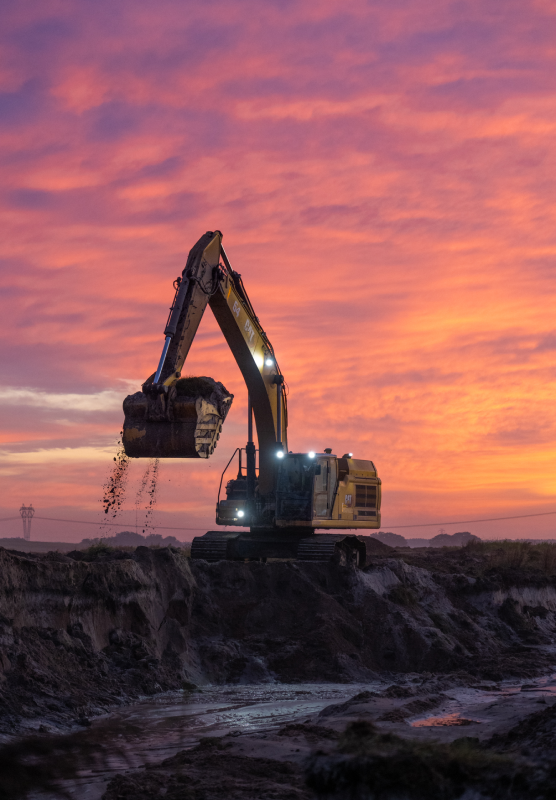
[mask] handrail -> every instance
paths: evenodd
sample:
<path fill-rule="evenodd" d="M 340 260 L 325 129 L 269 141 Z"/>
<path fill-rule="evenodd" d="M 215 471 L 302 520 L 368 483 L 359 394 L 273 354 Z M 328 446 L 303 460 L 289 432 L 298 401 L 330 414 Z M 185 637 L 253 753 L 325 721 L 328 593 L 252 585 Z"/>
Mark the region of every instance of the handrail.
<path fill-rule="evenodd" d="M 241 448 L 236 448 L 225 468 L 221 476 L 218 495 L 217 504 L 217 509 L 219 504 L 222 485 L 224 476 L 227 470 L 230 465 L 236 454 Z"/>
<path fill-rule="evenodd" d="M 220 498 L 223 481 L 225 475 L 229 467 L 237 453 L 245 449 L 246 448 L 237 447 L 228 462 L 221 475 L 218 494 L 217 505 L 217 509 L 220 502 Z M 256 448 L 255 452 L 255 456 L 259 452 Z"/>

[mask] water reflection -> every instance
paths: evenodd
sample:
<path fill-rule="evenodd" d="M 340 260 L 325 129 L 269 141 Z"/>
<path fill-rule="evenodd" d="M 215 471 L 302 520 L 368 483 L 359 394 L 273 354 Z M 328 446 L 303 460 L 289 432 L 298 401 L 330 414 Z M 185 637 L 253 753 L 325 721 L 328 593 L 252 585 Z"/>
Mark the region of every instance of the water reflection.
<path fill-rule="evenodd" d="M 102 737 L 102 741 L 108 746 L 113 742 L 114 750 L 105 769 L 82 771 L 78 780 L 65 785 L 72 796 L 81 800 L 99 800 L 108 780 L 116 773 L 139 767 L 146 763 L 158 762 L 196 744 L 202 736 L 217 736 L 270 731 L 283 725 L 295 718 L 309 717 L 332 703 L 343 702 L 364 689 L 378 691 L 386 684 L 377 682 L 361 684 L 320 684 L 215 686 L 203 687 L 200 692 L 191 693 L 173 692 L 157 696 L 95 719 L 89 731 L 79 733 L 82 739 Z M 51 800 L 44 795 L 37 795 L 31 800 Z"/>

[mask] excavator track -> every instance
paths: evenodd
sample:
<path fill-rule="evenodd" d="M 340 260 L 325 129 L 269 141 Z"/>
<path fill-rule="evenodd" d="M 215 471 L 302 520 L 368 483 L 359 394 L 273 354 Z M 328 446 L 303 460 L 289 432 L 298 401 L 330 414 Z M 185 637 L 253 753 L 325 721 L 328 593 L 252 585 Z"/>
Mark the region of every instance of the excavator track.
<path fill-rule="evenodd" d="M 208 562 L 216 562 L 228 559 L 228 553 L 229 537 L 220 532 L 209 532 L 201 537 L 195 537 L 192 542 L 191 551 L 191 559 L 202 559 Z M 212 533 L 216 535 L 209 535 Z"/>
<path fill-rule="evenodd" d="M 317 534 L 308 538 L 302 539 L 299 543 L 297 554 L 297 560 L 307 562 L 328 562 L 332 561 L 345 566 L 352 564 L 359 567 L 363 567 L 365 563 L 365 546 L 354 536 L 322 534 Z"/>
<path fill-rule="evenodd" d="M 365 566 L 366 546 L 353 535 L 337 534 L 318 534 L 300 538 L 292 534 L 279 537 L 275 535 L 266 536 L 243 532 L 208 531 L 204 536 L 193 538 L 190 557 L 195 560 L 201 559 L 212 563 L 223 560 L 265 560 L 269 558 L 283 558 L 316 563 L 333 562 L 343 566 L 351 565 L 361 567 Z"/>

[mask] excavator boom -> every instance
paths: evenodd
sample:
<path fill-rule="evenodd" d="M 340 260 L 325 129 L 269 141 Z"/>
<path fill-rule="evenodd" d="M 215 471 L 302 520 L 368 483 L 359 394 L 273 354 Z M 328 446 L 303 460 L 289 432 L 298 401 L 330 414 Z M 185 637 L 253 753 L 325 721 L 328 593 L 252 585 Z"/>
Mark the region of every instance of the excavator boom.
<path fill-rule="evenodd" d="M 157 372 L 144 383 L 141 391 L 126 398 L 123 440 L 126 453 L 133 457 L 184 458 L 209 457 L 214 450 L 233 397 L 220 384 L 215 386 L 212 394 L 206 391 L 205 404 L 185 393 L 194 391 L 180 375 L 207 305 L 211 308 L 245 380 L 254 413 L 259 445 L 259 479 L 263 491 L 272 489 L 275 479 L 277 449 L 287 450 L 287 405 L 282 376 L 275 358 L 274 350 L 257 317 L 247 295 L 239 274 L 233 270 L 222 246 L 222 233 L 218 231 L 205 233 L 191 250 L 181 277 L 175 281 L 176 292 L 164 333 L 165 341 Z"/>

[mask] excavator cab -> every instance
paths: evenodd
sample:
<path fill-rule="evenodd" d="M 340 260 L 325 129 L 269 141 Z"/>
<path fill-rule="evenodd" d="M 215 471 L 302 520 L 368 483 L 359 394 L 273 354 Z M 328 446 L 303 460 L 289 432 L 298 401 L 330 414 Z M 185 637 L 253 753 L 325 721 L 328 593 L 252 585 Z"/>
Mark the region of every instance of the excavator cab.
<path fill-rule="evenodd" d="M 316 529 L 357 528 L 380 528 L 381 482 L 372 461 L 354 459 L 350 453 L 339 458 L 328 450 L 322 453 L 288 454 L 282 458 L 278 473 L 276 497 L 276 526 L 281 527 L 309 526 Z"/>
<path fill-rule="evenodd" d="M 340 458 L 327 451 L 320 453 L 295 453 L 282 454 L 277 467 L 275 492 L 271 496 L 263 499 L 258 493 L 258 479 L 254 484 L 254 496 L 250 503 L 247 477 L 242 471 L 241 450 L 240 463 L 237 477 L 228 481 L 225 486 L 226 497 L 217 503 L 217 524 L 226 526 L 251 527 L 263 527 L 269 524 L 276 528 L 305 529 L 380 528 L 381 483 L 373 461 L 354 459 L 349 453 Z M 268 511 L 272 510 L 271 520 Z"/>

